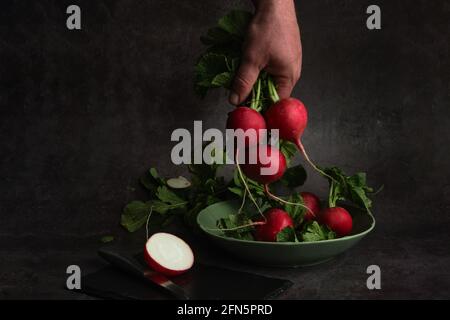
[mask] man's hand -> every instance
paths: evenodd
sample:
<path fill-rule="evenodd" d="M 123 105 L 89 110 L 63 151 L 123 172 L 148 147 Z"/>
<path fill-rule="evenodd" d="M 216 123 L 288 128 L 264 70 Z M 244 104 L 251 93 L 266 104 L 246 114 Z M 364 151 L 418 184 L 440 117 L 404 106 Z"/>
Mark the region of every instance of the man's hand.
<path fill-rule="evenodd" d="M 258 77 L 260 71 L 263 69 L 273 76 L 275 81 L 280 98 L 284 98 L 289 97 L 294 86 L 300 77 L 302 58 L 302 53 L 299 28 L 297 23 L 294 0 L 254 0 L 256 11 L 255 15 L 249 27 L 243 50 L 243 57 L 240 67 L 234 80 L 231 93 L 229 99 L 231 104 L 237 105 L 245 100 L 250 93 L 252 88 Z"/>

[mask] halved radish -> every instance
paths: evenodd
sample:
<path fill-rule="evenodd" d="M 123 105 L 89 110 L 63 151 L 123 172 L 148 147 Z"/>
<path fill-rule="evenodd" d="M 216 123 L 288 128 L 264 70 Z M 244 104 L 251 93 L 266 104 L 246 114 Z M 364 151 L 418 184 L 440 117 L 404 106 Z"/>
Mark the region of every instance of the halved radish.
<path fill-rule="evenodd" d="M 194 256 L 192 251 L 188 244 L 177 236 L 167 233 L 160 232 L 153 235 L 147 240 L 144 250 L 144 258 L 149 266 L 156 271 L 168 276 L 172 276 L 182 274 L 191 268 L 194 262 Z"/>

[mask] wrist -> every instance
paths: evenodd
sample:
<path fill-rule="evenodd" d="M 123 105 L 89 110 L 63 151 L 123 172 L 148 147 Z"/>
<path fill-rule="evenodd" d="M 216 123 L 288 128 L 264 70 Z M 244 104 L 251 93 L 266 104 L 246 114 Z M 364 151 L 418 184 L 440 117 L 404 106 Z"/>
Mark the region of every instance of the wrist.
<path fill-rule="evenodd" d="M 294 0 L 252 0 L 254 6 L 257 12 L 261 10 L 273 10 L 273 9 L 286 6 L 286 5 L 291 6 L 294 4 Z"/>
<path fill-rule="evenodd" d="M 255 17 L 253 21 L 255 23 L 265 23 L 280 19 L 287 21 L 296 21 L 296 13 L 294 0 L 252 0 L 255 6 Z"/>

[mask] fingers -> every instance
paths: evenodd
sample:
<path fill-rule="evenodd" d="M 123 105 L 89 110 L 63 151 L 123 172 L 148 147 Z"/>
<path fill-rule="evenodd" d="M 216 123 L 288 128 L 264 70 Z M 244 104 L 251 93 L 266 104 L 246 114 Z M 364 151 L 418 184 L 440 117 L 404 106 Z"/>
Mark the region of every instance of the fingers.
<path fill-rule="evenodd" d="M 232 89 L 229 98 L 229 102 L 234 105 L 237 105 L 244 101 L 249 95 L 259 75 L 260 67 L 254 62 L 250 59 L 246 59 L 242 61 L 240 66 L 233 82 Z"/>
<path fill-rule="evenodd" d="M 272 70 L 267 70 L 273 74 L 274 79 L 278 94 L 281 99 L 290 97 L 293 89 L 300 77 L 301 69 L 301 62 L 299 63 L 292 63 L 287 65 L 282 68 L 272 69 L 274 68 L 267 68 Z"/>
<path fill-rule="evenodd" d="M 296 82 L 296 79 L 291 79 L 287 77 L 281 76 L 277 77 L 274 77 L 274 79 L 279 97 L 282 99 L 290 97 L 294 86 Z"/>

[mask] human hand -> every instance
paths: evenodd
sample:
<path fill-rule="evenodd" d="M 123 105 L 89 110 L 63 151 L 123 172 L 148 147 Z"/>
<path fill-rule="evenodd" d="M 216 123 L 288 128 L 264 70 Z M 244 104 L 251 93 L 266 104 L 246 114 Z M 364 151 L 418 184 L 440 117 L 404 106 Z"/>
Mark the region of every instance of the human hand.
<path fill-rule="evenodd" d="M 248 29 L 243 49 L 243 57 L 238 71 L 233 82 L 231 93 L 229 99 L 231 104 L 237 105 L 245 100 L 250 93 L 254 84 L 256 81 L 261 70 L 265 70 L 274 78 L 277 88 L 278 95 L 282 98 L 289 97 L 293 88 L 300 77 L 302 58 L 302 52 L 299 27 L 297 21 L 294 2 L 293 0 L 253 0 L 256 8 L 256 13 Z"/>

